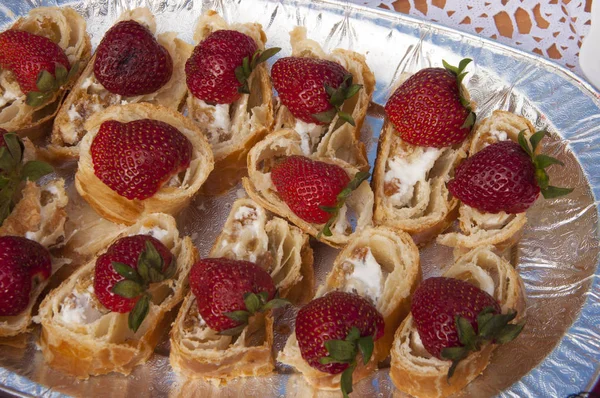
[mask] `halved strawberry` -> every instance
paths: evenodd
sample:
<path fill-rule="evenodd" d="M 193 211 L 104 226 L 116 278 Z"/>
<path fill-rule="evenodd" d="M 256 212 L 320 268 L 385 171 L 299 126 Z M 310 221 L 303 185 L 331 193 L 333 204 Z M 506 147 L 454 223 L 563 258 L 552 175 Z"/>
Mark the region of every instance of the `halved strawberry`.
<path fill-rule="evenodd" d="M 239 99 L 241 93 L 249 93 L 248 80 L 253 70 L 261 63 L 265 61 L 278 52 L 280 48 L 272 48 L 261 52 L 251 37 L 238 31 L 230 30 L 218 30 L 212 33 L 196 46 L 191 56 L 187 61 L 185 68 L 187 85 L 190 91 L 196 98 L 212 104 L 229 104 Z"/>
<path fill-rule="evenodd" d="M 11 29 L 0 33 L 0 67 L 12 71 L 23 93 L 27 96 L 26 103 L 34 108 L 42 105 L 53 97 L 56 91 L 75 76 L 78 68 L 76 63 L 72 68 L 62 48 L 48 38 L 30 33 Z"/>
<path fill-rule="evenodd" d="M 296 319 L 296 336 L 302 357 L 311 366 L 319 371 L 334 374 L 343 373 L 341 379 L 341 389 L 345 397 L 352 391 L 352 374 L 356 366 L 356 359 L 359 351 L 362 357 L 363 364 L 367 364 L 372 354 L 374 342 L 383 336 L 385 324 L 383 317 L 369 301 L 359 295 L 338 291 L 334 291 L 312 301 L 302 308 L 298 313 Z"/>
<path fill-rule="evenodd" d="M 22 237 L 14 236 L 1 236 L 0 241 L 0 316 L 14 316 L 26 309 L 29 304 L 31 291 L 34 280 L 39 283 L 48 279 L 51 273 L 51 257 L 47 249 L 36 242 Z"/>
<path fill-rule="evenodd" d="M 497 213 L 503 211 L 509 213 L 520 213 L 525 211 L 535 202 L 541 191 L 545 199 L 555 198 L 570 193 L 574 189 L 549 186 L 549 176 L 544 169 L 550 165 L 557 164 L 564 165 L 559 160 L 543 154 L 535 155 L 536 148 L 547 132 L 543 130 L 535 133 L 530 139 L 531 147 L 524 136 L 524 132 L 519 133 L 519 144 L 509 140 L 492 144 L 462 162 L 455 171 L 455 178 L 448 183 L 449 191 L 464 203 L 481 211 L 489 213 Z"/>
<path fill-rule="evenodd" d="M 257 312 L 261 312 L 288 304 L 287 300 L 283 300 L 276 297 L 276 289 L 270 275 L 264 270 L 252 262 L 222 258 L 207 258 L 200 261 L 194 265 L 190 273 L 190 287 L 197 300 L 198 310 L 202 318 L 210 328 L 222 334 L 231 335 L 238 335 L 248 323 L 248 319 Z"/>
<path fill-rule="evenodd" d="M 109 29 L 98 46 L 95 57 L 94 66 L 94 74 L 97 80 L 110 92 L 124 96 L 134 96 L 152 93 L 164 86 L 171 79 L 173 68 L 172 59 L 168 51 L 162 46 L 145 26 L 133 20 L 128 20 L 117 23 Z"/>
<path fill-rule="evenodd" d="M 192 144 L 181 132 L 174 127 L 164 122 L 150 119 L 141 119 L 125 123 L 112 120 L 102 123 L 99 130 L 92 143 L 90 148 L 95 175 L 104 183 L 119 194 L 131 200 L 135 199 L 144 200 L 154 195 L 161 187 L 167 181 L 173 176 L 189 167 L 192 154 Z"/>
<path fill-rule="evenodd" d="M 105 253 L 97 258 L 94 273 L 94 292 L 100 303 L 113 312 L 129 313 L 129 328 L 135 332 L 143 322 L 149 310 L 149 305 L 151 298 L 147 291 L 150 284 L 160 282 L 170 278 L 174 275 L 176 268 L 175 259 L 167 247 L 154 237 L 147 235 L 134 235 L 119 239 L 109 247 Z"/>
<path fill-rule="evenodd" d="M 352 84 L 353 77 L 344 67 L 335 62 L 319 59 L 301 57 L 285 57 L 276 61 L 272 68 L 271 75 L 273 83 L 281 101 L 295 117 L 307 123 L 314 123 L 322 125 L 330 123 L 337 114 L 343 120 L 354 126 L 355 123 L 351 115 L 340 110 L 344 101 L 356 95 L 363 85 Z"/>
<path fill-rule="evenodd" d="M 336 165 L 313 160 L 302 156 L 291 156 L 283 159 L 274 166 L 271 171 L 271 178 L 279 195 L 295 214 L 305 221 L 312 223 L 326 223 L 323 229 L 324 236 L 331 236 L 330 227 L 337 217 L 340 209 L 349 195 L 365 180 L 369 177 L 369 173 L 358 172 L 351 181 L 345 170 Z"/>
<path fill-rule="evenodd" d="M 427 68 L 419 71 L 407 79 L 392 95 L 386 104 L 385 109 L 387 116 L 394 126 L 397 134 L 405 141 L 413 145 L 441 148 L 453 145 L 461 142 L 466 138 L 475 122 L 476 117 L 470 106 L 469 102 L 461 93 L 461 84 L 467 72 L 463 71 L 472 59 L 463 59 L 460 63 L 458 68 L 450 65 L 443 61 L 444 68 Z"/>
<path fill-rule="evenodd" d="M 509 324 L 518 314 L 514 311 L 510 311 L 506 314 L 502 314 L 498 302 L 486 292 L 472 284 L 461 280 L 444 277 L 436 277 L 425 280 L 418 288 L 414 294 L 411 306 L 411 312 L 421 340 L 426 350 L 432 355 L 440 359 L 447 359 L 453 361 L 447 377 L 451 378 L 458 363 L 473 351 L 479 351 L 483 345 L 490 343 L 501 344 L 512 341 L 521 331 L 525 323 L 515 324 Z"/>

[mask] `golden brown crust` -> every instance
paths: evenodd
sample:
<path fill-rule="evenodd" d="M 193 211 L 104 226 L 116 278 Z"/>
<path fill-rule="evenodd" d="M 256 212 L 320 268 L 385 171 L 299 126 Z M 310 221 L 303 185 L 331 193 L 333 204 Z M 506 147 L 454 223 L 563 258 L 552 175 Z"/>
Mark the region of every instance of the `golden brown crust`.
<path fill-rule="evenodd" d="M 374 304 L 385 320 L 385 333 L 375 344 L 373 356 L 366 366 L 360 366 L 353 372 L 353 384 L 373 373 L 377 368 L 377 363 L 385 359 L 389 354 L 395 331 L 410 310 L 410 299 L 421 278 L 421 272 L 418 248 L 407 233 L 384 227 L 367 228 L 360 233 L 356 234 L 334 260 L 333 268 L 326 278 L 325 284 L 319 287 L 316 297 L 322 296 L 331 291 L 338 290 L 356 293 L 366 298 Z M 278 361 L 296 368 L 311 386 L 318 389 L 339 389 L 341 374 L 332 375 L 313 368 L 302 359 L 295 332 L 288 340 L 283 350 L 278 356 Z M 368 280 L 353 277 L 357 267 L 361 268 L 360 274 L 369 274 Z"/>
<path fill-rule="evenodd" d="M 109 92 L 98 82 L 94 75 L 94 55 L 68 95 L 56 117 L 52 131 L 51 144 L 43 150 L 45 157 L 56 160 L 65 160 L 77 158 L 79 154 L 79 144 L 86 132 L 85 123 L 88 118 L 95 113 L 101 112 L 111 105 L 130 103 L 149 103 L 166 107 L 175 110 L 179 110 L 185 98 L 186 92 L 184 65 L 191 52 L 193 47 L 178 38 L 176 32 L 166 32 L 156 35 L 157 41 L 168 51 L 173 61 L 173 73 L 171 79 L 157 91 L 149 94 L 131 97 L 124 97 Z M 154 34 L 156 30 L 156 24 L 154 16 L 148 8 L 138 8 L 124 12 L 118 20 L 125 20 L 132 19 L 146 26 Z"/>
<path fill-rule="evenodd" d="M 454 376 L 447 382 L 447 375 L 451 361 L 440 360 L 429 355 L 419 342 L 418 335 L 411 313 L 397 330 L 392 349 L 392 358 L 390 376 L 395 386 L 401 391 L 418 397 L 444 397 L 459 391 L 479 375 L 489 363 L 491 355 L 497 345 L 485 345 L 480 352 L 472 353 L 457 366 Z M 493 246 L 484 246 L 473 250 L 462 256 L 445 272 L 444 276 L 465 280 L 490 293 L 500 303 L 503 314 L 512 309 L 518 312 L 517 321 L 524 316 L 525 300 L 523 283 L 517 271 L 505 260 L 495 254 Z"/>
<path fill-rule="evenodd" d="M 23 30 L 46 37 L 58 44 L 65 52 L 71 65 L 79 63 L 78 77 L 83 70 L 91 57 L 91 44 L 89 36 L 86 31 L 86 22 L 75 10 L 69 7 L 39 7 L 30 11 L 28 15 L 19 19 L 12 25 L 11 29 Z M 76 77 L 55 93 L 54 97 L 44 105 L 34 108 L 25 104 L 25 97 L 15 80 L 13 74 L 7 70 L 0 70 L 0 102 L 7 102 L 0 106 L 0 128 L 17 133 L 22 136 L 38 136 L 55 116 L 66 93 L 73 85 L 76 80 Z M 3 100 L 5 93 L 10 93 L 10 99 Z"/>
<path fill-rule="evenodd" d="M 136 222 L 142 215 L 157 212 L 163 212 L 169 214 L 175 214 L 187 205 L 191 199 L 199 190 L 213 167 L 213 160 L 212 153 L 208 144 L 201 133 L 193 122 L 176 111 L 156 105 L 145 103 L 121 105 L 116 105 L 108 108 L 102 112 L 95 114 L 87 120 L 85 126 L 87 133 L 80 145 L 80 157 L 75 178 L 75 184 L 78 192 L 99 215 L 113 222 L 130 225 Z M 193 148 L 191 162 L 182 179 L 176 186 L 163 185 L 155 195 L 145 200 L 129 200 L 115 192 L 97 178 L 95 174 L 90 152 L 90 146 L 101 124 L 107 120 L 114 120 L 126 122 L 145 118 L 162 121 L 178 129 L 191 143 Z"/>
<path fill-rule="evenodd" d="M 173 279 L 151 285 L 152 298 L 148 315 L 136 333 L 132 332 L 127 325 L 128 314 L 112 313 L 100 304 L 93 293 L 93 279 L 96 258 L 85 264 L 46 297 L 40 306 L 39 313 L 42 326 L 40 345 L 46 362 L 51 366 L 65 372 L 84 379 L 90 376 L 115 372 L 129 374 L 135 366 L 146 361 L 150 357 L 164 330 L 169 324 L 166 314 L 183 300 L 188 287 L 187 276 L 194 262 L 198 260 L 198 253 L 189 237 L 180 238 L 175 221 L 171 216 L 164 214 L 153 214 L 140 219 L 138 223 L 124 230 L 121 236 L 140 234 L 152 234 L 170 249 L 177 261 L 177 270 Z M 77 301 L 77 295 L 87 295 L 88 309 L 93 312 L 94 318 L 76 322 L 66 313 Z"/>
<path fill-rule="evenodd" d="M 213 150 L 215 161 L 215 167 L 202 188 L 202 193 L 206 195 L 219 195 L 239 182 L 240 178 L 247 174 L 247 164 L 246 159 L 248 151 L 271 130 L 274 122 L 273 109 L 272 87 L 267 68 L 264 63 L 256 67 L 249 79 L 250 94 L 242 94 L 240 98 L 231 104 L 212 105 L 198 99 L 188 90 L 186 105 L 189 117 L 195 122 L 205 135 Z M 215 31 L 227 29 L 239 31 L 251 37 L 256 43 L 259 50 L 264 50 L 267 39 L 261 25 L 256 23 L 236 24 L 228 24 L 214 11 L 210 10 L 200 17 L 195 28 L 194 40 L 199 42 Z"/>

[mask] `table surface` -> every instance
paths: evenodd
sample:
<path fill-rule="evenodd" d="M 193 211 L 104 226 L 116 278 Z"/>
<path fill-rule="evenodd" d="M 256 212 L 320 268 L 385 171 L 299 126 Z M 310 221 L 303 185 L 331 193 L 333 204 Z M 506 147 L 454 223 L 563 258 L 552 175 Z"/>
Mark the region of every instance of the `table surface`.
<path fill-rule="evenodd" d="M 591 18 L 591 0 L 383 0 L 351 0 L 353 3 L 375 7 L 381 7 L 419 17 L 467 32 L 496 40 L 523 50 L 539 54 L 564 66 L 583 76 L 578 63 L 578 56 L 582 40 L 589 30 Z"/>

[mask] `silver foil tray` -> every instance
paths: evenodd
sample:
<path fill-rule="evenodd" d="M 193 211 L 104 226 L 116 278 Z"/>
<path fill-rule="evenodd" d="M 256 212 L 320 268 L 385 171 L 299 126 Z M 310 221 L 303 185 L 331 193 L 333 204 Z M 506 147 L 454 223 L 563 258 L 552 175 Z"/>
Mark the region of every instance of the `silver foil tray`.
<path fill-rule="evenodd" d="M 390 93 L 390 87 L 402 72 L 414 72 L 427 66 L 441 66 L 442 58 L 456 65 L 463 56 L 475 59 L 465 83 L 477 105 L 478 116 L 481 120 L 497 108 L 523 114 L 539 128 L 547 128 L 556 135 L 545 144 L 545 151 L 565 162 L 566 168 L 552 167 L 551 174 L 555 185 L 576 187 L 571 196 L 551 201 L 540 200 L 528 212 L 529 222 L 519 243 L 509 255 L 523 277 L 527 293 L 527 327 L 517 340 L 496 350 L 492 361 L 483 374 L 461 392 L 458 396 L 560 397 L 591 388 L 599 373 L 600 343 L 600 283 L 598 267 L 598 208 L 596 200 L 600 193 L 600 103 L 597 92 L 578 76 L 542 58 L 487 40 L 399 14 L 357 6 L 339 1 L 310 1 L 226 0 L 206 1 L 182 0 L 133 1 L 119 0 L 86 0 L 78 2 L 3 0 L 0 6 L 0 25 L 6 25 L 32 8 L 44 5 L 72 5 L 87 19 L 93 45 L 97 45 L 104 33 L 123 10 L 147 5 L 157 16 L 159 32 L 173 30 L 191 44 L 194 22 L 203 11 L 214 8 L 229 22 L 260 22 L 269 37 L 268 45 L 282 47 L 281 57 L 291 53 L 288 33 L 294 25 L 306 25 L 310 37 L 323 45 L 327 51 L 340 46 L 364 53 L 378 81 L 373 102 L 383 105 Z M 5 390 L 23 395 L 46 396 L 161 397 L 170 395 L 275 397 L 284 396 L 301 396 L 301 378 L 282 366 L 274 376 L 235 381 L 220 389 L 201 382 L 184 383 L 176 378 L 169 365 L 167 335 L 149 362 L 139 367 L 128 377 L 113 374 L 80 381 L 45 367 L 40 352 L 36 350 L 34 333 L 25 350 L 0 346 L 0 382 Z M 244 192 L 239 186 L 218 199 L 197 198 L 178 218 L 180 230 L 193 238 L 202 255 L 206 255 L 223 223 L 233 200 Z M 452 262 L 452 250 L 432 244 L 421 251 L 424 278 L 438 274 Z M 352 396 L 398 396 L 384 367 L 370 379 L 358 383 Z M 377 138 L 382 125 L 381 108 L 374 105 L 362 131 L 372 165 L 376 155 Z M 313 243 L 318 281 L 322 281 L 338 250 Z M 278 322 L 292 324 L 294 310 L 278 314 Z M 286 336 L 278 335 L 275 348 L 281 349 Z"/>

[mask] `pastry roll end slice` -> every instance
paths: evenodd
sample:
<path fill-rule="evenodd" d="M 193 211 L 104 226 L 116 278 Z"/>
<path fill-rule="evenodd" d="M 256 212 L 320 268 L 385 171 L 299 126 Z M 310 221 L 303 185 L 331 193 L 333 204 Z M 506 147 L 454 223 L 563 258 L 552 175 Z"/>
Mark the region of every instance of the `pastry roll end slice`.
<path fill-rule="evenodd" d="M 177 265 L 173 276 L 160 282 L 150 284 L 148 291 L 151 297 L 147 314 L 136 333 L 128 327 L 128 313 L 112 312 L 101 304 L 94 291 L 94 276 L 97 257 L 81 267 L 46 297 L 40 306 L 39 315 L 42 327 L 41 335 L 39 343 L 45 360 L 50 366 L 85 380 L 90 376 L 115 372 L 129 374 L 135 366 L 145 362 L 152 354 L 158 340 L 169 325 L 170 320 L 166 317 L 167 313 L 183 300 L 188 284 L 187 279 L 190 268 L 198 258 L 197 251 L 189 237 L 180 238 L 174 218 L 165 214 L 152 214 L 141 218 L 137 223 L 123 231 L 121 237 L 136 235 L 150 235 L 157 239 L 172 253 Z"/>
<path fill-rule="evenodd" d="M 397 330 L 392 348 L 390 376 L 394 384 L 400 391 L 419 397 L 444 397 L 460 391 L 486 368 L 496 345 L 492 344 L 485 345 L 480 351 L 470 353 L 466 358 L 460 361 L 453 376 L 448 380 L 447 375 L 452 361 L 438 359 L 427 352 L 420 338 L 411 313 Z M 517 319 L 522 318 L 525 307 L 524 288 L 521 278 L 511 264 L 494 253 L 491 245 L 474 249 L 461 257 L 442 276 L 460 279 L 473 284 L 488 293 L 497 300 L 503 314 L 512 309 L 517 311 Z"/>
<path fill-rule="evenodd" d="M 90 58 L 92 49 L 89 36 L 86 31 L 86 21 L 72 7 L 40 7 L 32 10 L 25 16 L 19 19 L 10 28 L 23 31 L 48 38 L 57 44 L 64 52 L 68 59 L 70 66 L 77 64 L 77 72 L 75 76 L 53 95 L 54 96 L 42 105 L 33 107 L 26 104 L 26 96 L 22 91 L 12 72 L 0 68 L 0 127 L 10 132 L 16 132 L 20 135 L 35 135 L 43 131 L 42 127 L 54 118 L 60 107 L 65 94 L 75 82 L 86 66 Z"/>
<path fill-rule="evenodd" d="M 316 297 L 321 297 L 332 291 L 340 291 L 357 294 L 369 300 L 383 317 L 385 322 L 385 334 L 376 341 L 371 359 L 365 366 L 360 360 L 352 376 L 353 384 L 368 376 L 377 369 L 377 363 L 383 360 L 389 355 L 395 331 L 409 312 L 411 297 L 421 278 L 421 272 L 418 248 L 407 233 L 390 229 L 386 227 L 367 228 L 353 237 L 335 259 L 332 270 L 328 275 L 324 284 L 317 291 Z M 283 350 L 278 356 L 278 361 L 291 366 L 302 373 L 307 382 L 315 388 L 331 390 L 340 388 L 341 374 L 328 374 L 312 367 L 303 359 L 294 333 L 288 340 Z"/>
<path fill-rule="evenodd" d="M 494 245 L 500 250 L 510 247 L 519 239 L 521 231 L 527 220 L 526 213 L 510 214 L 503 212 L 495 214 L 482 212 L 461 202 L 458 208 L 458 217 L 460 232 L 452 232 L 441 235 L 437 238 L 438 243 L 463 250 L 467 250 L 484 245 Z M 519 133 L 523 131 L 527 141 L 535 132 L 533 125 L 524 117 L 505 111 L 494 111 L 492 115 L 481 122 L 475 127 L 475 133 L 468 152 L 471 156 L 487 146 L 499 141 L 510 140 L 517 142 Z"/>

